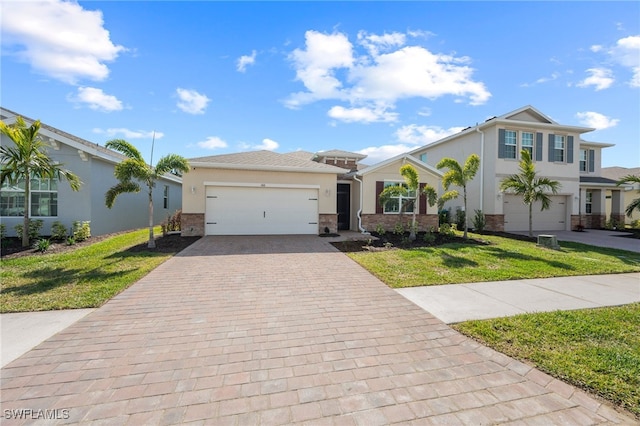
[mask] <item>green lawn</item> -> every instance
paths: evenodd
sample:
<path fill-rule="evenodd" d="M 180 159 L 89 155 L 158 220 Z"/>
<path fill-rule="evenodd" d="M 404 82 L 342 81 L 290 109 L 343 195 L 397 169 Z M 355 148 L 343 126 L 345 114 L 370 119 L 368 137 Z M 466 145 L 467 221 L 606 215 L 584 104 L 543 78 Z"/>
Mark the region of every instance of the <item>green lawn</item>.
<path fill-rule="evenodd" d="M 73 251 L 57 254 L 40 254 L 12 259 L 3 259 L 0 274 L 0 313 L 97 307 L 138 280 L 174 254 L 150 251 L 127 251 L 130 248 L 148 240 L 148 228 L 138 231 L 122 234 Z"/>
<path fill-rule="evenodd" d="M 453 243 L 435 247 L 367 252 L 353 252 L 348 255 L 391 287 L 396 288 L 419 286 L 550 277 L 619 273 L 640 271 L 640 254 L 626 251 L 595 247 L 577 243 L 560 242 L 561 250 L 554 250 L 537 247 L 535 243 L 501 237 L 470 234 L 470 236 L 480 238 L 491 243 L 487 245 Z"/>
<path fill-rule="evenodd" d="M 640 418 L 640 302 L 625 306 L 574 311 L 526 314 L 513 317 L 460 323 L 452 326 L 458 330 L 507 355 L 531 362 L 537 367 L 560 379 L 592 392 L 630 411 Z"/>

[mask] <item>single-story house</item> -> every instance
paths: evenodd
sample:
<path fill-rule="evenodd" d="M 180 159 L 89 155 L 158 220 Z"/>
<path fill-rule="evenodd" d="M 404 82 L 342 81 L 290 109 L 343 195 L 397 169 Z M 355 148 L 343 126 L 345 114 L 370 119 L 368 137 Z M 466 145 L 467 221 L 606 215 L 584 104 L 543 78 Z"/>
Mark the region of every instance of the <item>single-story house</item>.
<path fill-rule="evenodd" d="M 640 176 L 640 167 L 631 168 L 619 167 L 608 167 L 606 168 L 602 168 L 601 173 L 603 177 L 609 179 L 610 181 L 617 182 L 621 179 L 629 175 Z M 640 183 L 635 183 L 633 184 L 627 184 L 614 188 L 617 189 L 621 189 L 623 194 L 623 203 L 626 212 L 626 207 L 631 204 L 632 201 L 640 197 Z M 611 216 L 612 195 L 611 190 L 607 190 L 606 199 L 606 210 L 607 218 Z M 637 209 L 633 211 L 631 218 L 625 215 L 624 219 L 626 224 L 630 224 L 636 221 L 640 221 L 640 213 Z"/>
<path fill-rule="evenodd" d="M 48 146 L 48 155 L 78 176 L 82 182 L 80 190 L 76 192 L 72 190 L 66 181 L 59 182 L 55 179 L 33 179 L 29 200 L 25 200 L 24 185 L 9 185 L 6 181 L 0 190 L 0 209 L 1 221 L 5 225 L 7 237 L 16 236 L 14 226 L 23 223 L 25 201 L 31 204 L 31 219 L 42 219 L 44 223 L 41 234 L 50 236 L 51 226 L 54 222 L 60 222 L 69 229 L 74 221 L 89 221 L 92 235 L 96 236 L 121 231 L 148 227 L 148 199 L 145 191 L 136 194 L 130 193 L 119 195 L 112 209 L 105 206 L 105 195 L 109 188 L 117 183 L 114 173 L 114 166 L 126 158 L 122 154 L 65 132 L 41 122 L 39 135 Z M 154 208 L 154 223 L 159 224 L 182 207 L 182 184 L 180 176 L 166 175 L 157 182 L 153 192 Z M 22 116 L 29 127 L 35 120 L 4 108 L 0 108 L 0 119 L 7 125 L 13 124 L 18 116 Z M 13 144 L 10 139 L 3 135 L 0 139 L 0 145 Z"/>
<path fill-rule="evenodd" d="M 282 154 L 269 151 L 258 151 L 202 157 L 189 159 L 191 171 L 183 176 L 183 190 L 182 235 L 237 235 L 334 233 L 341 230 L 372 231 L 379 225 L 391 230 L 401 220 L 405 226 L 410 220 L 410 209 L 405 209 L 403 218 L 399 207 L 402 200 L 382 206 L 377 198 L 385 186 L 405 182 L 398 170 L 405 163 L 410 163 L 418 170 L 422 185 L 428 184 L 438 188 L 442 173 L 410 156 L 400 156 L 370 167 L 363 167 L 359 162 L 366 157 L 361 154 L 337 150 L 314 153 L 303 151 Z M 437 226 L 437 207 L 427 207 L 423 195 L 419 203 L 418 222 L 423 226 Z"/>

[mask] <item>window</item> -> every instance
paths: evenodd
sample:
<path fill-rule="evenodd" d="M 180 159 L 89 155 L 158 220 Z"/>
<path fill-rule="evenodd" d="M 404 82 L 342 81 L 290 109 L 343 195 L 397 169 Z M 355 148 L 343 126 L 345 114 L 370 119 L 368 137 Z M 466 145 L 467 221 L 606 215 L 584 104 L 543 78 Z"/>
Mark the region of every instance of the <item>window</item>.
<path fill-rule="evenodd" d="M 383 206 L 385 214 L 396 214 L 400 212 L 400 208 L 404 205 L 404 213 L 412 213 L 414 206 L 415 191 L 408 191 L 407 195 L 399 195 L 395 197 L 391 197 L 389 201 Z M 394 182 L 384 182 L 384 188 L 395 186 L 399 185 L 406 188 L 408 186 L 404 183 Z"/>
<path fill-rule="evenodd" d="M 554 135 L 554 155 L 553 160 L 556 162 L 565 162 L 565 136 L 561 135 Z"/>
<path fill-rule="evenodd" d="M 534 151 L 533 153 L 534 145 L 534 134 L 531 132 L 522 132 L 521 148 L 528 151 L 532 160 L 534 159 Z"/>
<path fill-rule="evenodd" d="M 30 181 L 30 217 L 54 217 L 58 215 L 57 208 L 58 203 L 57 196 L 57 180 L 53 179 L 32 177 Z M 5 217 L 12 216 L 23 216 L 25 207 L 25 182 L 22 180 L 15 185 L 10 186 L 6 181 L 0 191 L 0 214 Z"/>
<path fill-rule="evenodd" d="M 424 153 L 420 155 L 420 161 L 424 162 L 425 164 L 427 160 L 427 155 L 428 154 Z"/>
<path fill-rule="evenodd" d="M 516 131 L 505 130 L 505 158 L 515 159 L 517 150 L 517 135 Z"/>
<path fill-rule="evenodd" d="M 586 191 L 585 208 L 585 213 L 590 214 L 592 213 L 592 203 L 593 195 L 591 191 Z"/>
<path fill-rule="evenodd" d="M 164 209 L 166 209 L 168 208 L 169 200 L 169 186 L 167 185 L 164 186 L 163 199 L 163 203 Z"/>
<path fill-rule="evenodd" d="M 587 172 L 587 150 L 583 149 L 580 149 L 580 158 L 579 167 L 580 172 Z"/>

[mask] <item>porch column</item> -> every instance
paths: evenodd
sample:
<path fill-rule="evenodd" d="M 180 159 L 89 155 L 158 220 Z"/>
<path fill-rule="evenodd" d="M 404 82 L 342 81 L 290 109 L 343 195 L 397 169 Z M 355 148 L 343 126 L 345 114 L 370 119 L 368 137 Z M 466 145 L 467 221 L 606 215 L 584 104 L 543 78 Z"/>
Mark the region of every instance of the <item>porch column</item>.
<path fill-rule="evenodd" d="M 591 228 L 599 229 L 600 228 L 604 228 L 606 223 L 606 195 L 605 191 L 600 189 L 596 190 L 591 190 L 592 194 L 592 217 Z"/>
<path fill-rule="evenodd" d="M 611 218 L 622 225 L 625 223 L 625 212 L 624 199 L 623 195 L 622 190 L 618 189 L 611 189 Z"/>

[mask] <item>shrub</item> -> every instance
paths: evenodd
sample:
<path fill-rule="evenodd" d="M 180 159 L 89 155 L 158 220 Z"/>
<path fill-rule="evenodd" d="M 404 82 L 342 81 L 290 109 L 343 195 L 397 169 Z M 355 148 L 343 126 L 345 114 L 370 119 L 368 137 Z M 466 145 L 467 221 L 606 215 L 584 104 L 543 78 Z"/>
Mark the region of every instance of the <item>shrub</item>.
<path fill-rule="evenodd" d="M 474 230 L 477 232 L 483 232 L 486 226 L 486 221 L 485 216 L 481 210 L 475 210 L 475 215 L 473 219 L 473 224 Z"/>
<path fill-rule="evenodd" d="M 401 235 L 405 233 L 405 229 L 404 225 L 400 222 L 399 222 L 395 224 L 394 228 L 393 233 L 397 235 Z"/>
<path fill-rule="evenodd" d="M 0 226 L 0 239 L 4 239 L 6 236 L 6 225 L 3 223 L 1 223 Z"/>
<path fill-rule="evenodd" d="M 462 208 L 457 208 L 456 211 L 456 216 L 455 220 L 456 224 L 458 230 L 464 231 L 464 230 L 466 223 L 466 212 L 461 209 Z"/>
<path fill-rule="evenodd" d="M 32 220 L 30 219 L 28 223 L 28 236 L 30 241 L 37 239 L 40 235 L 41 230 L 43 225 L 43 220 L 40 219 L 36 220 Z M 19 239 L 22 235 L 23 229 L 23 224 L 18 224 L 13 227 Z"/>
<path fill-rule="evenodd" d="M 169 215 L 166 221 L 161 224 L 161 227 L 163 235 L 166 235 L 168 232 L 181 231 L 181 210 L 177 210 L 173 215 Z M 325 226 L 325 233 L 328 234 L 329 232 L 329 228 Z"/>
<path fill-rule="evenodd" d="M 68 236 L 66 240 L 66 244 L 70 246 L 76 244 L 75 238 L 72 236 Z"/>
<path fill-rule="evenodd" d="M 630 226 L 634 229 L 640 229 L 640 219 L 639 219 L 632 221 Z M 2 226 L 1 224 L 0 227 Z"/>
<path fill-rule="evenodd" d="M 446 224 L 450 224 L 451 222 L 451 213 L 450 209 L 443 209 L 438 212 L 439 221 L 439 225 Z"/>
<path fill-rule="evenodd" d="M 429 231 L 428 231 L 424 234 L 423 238 L 423 241 L 427 244 L 432 244 L 435 242 L 436 238 L 435 234 L 433 232 Z"/>
<path fill-rule="evenodd" d="M 50 248 L 50 241 L 47 239 L 41 238 L 43 239 L 39 239 L 34 245 L 34 248 L 36 251 L 44 253 L 45 252 Z"/>
<path fill-rule="evenodd" d="M 59 221 L 55 221 L 52 225 L 51 230 L 51 238 L 55 240 L 60 240 L 62 241 L 66 239 L 67 235 L 67 231 L 65 226 Z"/>
<path fill-rule="evenodd" d="M 439 233 L 444 236 L 447 237 L 451 237 L 455 236 L 455 232 L 453 227 L 449 224 L 445 223 L 439 226 Z"/>
<path fill-rule="evenodd" d="M 385 235 L 386 231 L 383 225 L 381 224 L 377 224 L 375 228 L 375 232 L 380 236 Z"/>
<path fill-rule="evenodd" d="M 72 227 L 72 233 L 71 233 L 73 237 L 76 242 L 80 242 L 85 240 L 91 237 L 90 228 L 90 221 L 74 221 Z"/>
<path fill-rule="evenodd" d="M 624 229 L 624 224 L 622 224 L 614 218 L 611 218 L 605 222 L 605 229 L 611 230 L 615 230 Z"/>

